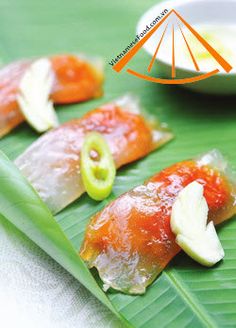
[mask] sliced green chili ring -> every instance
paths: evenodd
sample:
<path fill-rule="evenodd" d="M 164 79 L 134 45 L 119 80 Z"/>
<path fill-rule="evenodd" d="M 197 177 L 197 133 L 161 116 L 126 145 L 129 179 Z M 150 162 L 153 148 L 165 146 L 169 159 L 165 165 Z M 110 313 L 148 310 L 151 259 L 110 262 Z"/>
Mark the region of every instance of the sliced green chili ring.
<path fill-rule="evenodd" d="M 100 201 L 108 197 L 111 192 L 113 185 L 116 173 L 116 169 L 115 164 L 113 159 L 108 145 L 106 141 L 102 135 L 96 132 L 91 132 L 86 135 L 81 151 L 81 162 L 80 164 L 82 180 L 85 188 L 89 196 L 95 200 Z"/>

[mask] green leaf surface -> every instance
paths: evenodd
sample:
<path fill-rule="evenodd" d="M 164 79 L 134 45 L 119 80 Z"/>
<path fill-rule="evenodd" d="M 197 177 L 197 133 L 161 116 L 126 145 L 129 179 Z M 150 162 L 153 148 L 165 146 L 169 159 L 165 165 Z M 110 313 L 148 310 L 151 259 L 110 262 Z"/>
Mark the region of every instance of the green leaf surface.
<path fill-rule="evenodd" d="M 177 137 L 171 143 L 142 160 L 119 170 L 112 195 L 109 200 L 99 203 L 94 202 L 85 195 L 56 216 L 61 231 L 49 212 L 11 163 L 1 156 L 0 161 L 0 199 L 1 213 L 12 222 L 69 271 L 114 312 L 118 311 L 135 327 L 145 328 L 202 327 L 236 327 L 236 222 L 234 218 L 217 229 L 226 254 L 225 259 L 214 268 L 206 269 L 196 264 L 184 254 L 177 256 L 163 273 L 157 279 L 144 296 L 129 296 L 118 293 L 107 293 L 108 298 L 99 288 L 94 279 L 77 256 L 75 250 L 79 250 L 85 227 L 91 216 L 113 198 L 133 187 L 163 168 L 173 163 L 207 151 L 213 148 L 217 148 L 224 153 L 236 169 L 236 155 L 235 151 L 236 137 L 236 113 L 235 98 L 200 95 L 189 92 L 181 88 L 154 84 L 142 81 L 124 73 L 118 74 L 114 72 L 108 62 L 133 40 L 137 21 L 144 11 L 157 2 L 150 0 L 125 0 L 121 2 L 104 0 L 70 0 L 57 2 L 50 0 L 33 1 L 29 0 L 2 0 L 0 4 L 0 57 L 6 62 L 20 58 L 64 52 L 83 52 L 104 57 L 106 68 L 105 94 L 103 98 L 82 104 L 60 107 L 58 111 L 60 121 L 64 122 L 74 117 L 80 117 L 89 110 L 128 91 L 138 94 L 148 112 L 169 124 Z M 38 137 L 27 125 L 23 124 L 11 134 L 0 141 L 0 148 L 13 160 Z M 137 57 L 134 64 L 138 69 L 148 65 L 150 58 L 142 51 Z"/>

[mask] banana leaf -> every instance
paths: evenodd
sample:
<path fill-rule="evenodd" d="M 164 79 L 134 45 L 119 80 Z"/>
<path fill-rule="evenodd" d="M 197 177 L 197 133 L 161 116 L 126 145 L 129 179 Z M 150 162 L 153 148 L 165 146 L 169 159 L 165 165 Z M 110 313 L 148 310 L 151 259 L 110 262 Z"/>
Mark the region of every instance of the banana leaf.
<path fill-rule="evenodd" d="M 121 317 L 114 308 L 100 288 L 82 260 L 81 260 L 76 251 L 52 215 L 50 211 L 40 198 L 34 189 L 26 180 L 14 164 L 0 151 L 0 183 L 1 187 L 0 196 L 0 212 L 3 217 L 7 219 L 26 235 L 32 239 L 37 244 L 76 278 L 89 290 L 105 305 L 117 315 Z"/>
<path fill-rule="evenodd" d="M 232 165 L 236 168 L 236 155 L 235 150 L 236 136 L 235 132 L 236 124 L 235 98 L 206 96 L 195 94 L 173 86 L 164 86 L 144 82 L 124 73 L 116 74 L 107 63 L 133 40 L 137 21 L 144 11 L 154 4 L 153 0 L 130 0 L 125 2 L 92 0 L 88 1 L 78 0 L 61 1 L 56 6 L 53 0 L 32 1 L 28 0 L 0 0 L 0 54 L 2 61 L 7 62 L 18 58 L 36 56 L 62 52 L 83 52 L 104 57 L 106 65 L 106 75 L 105 94 L 103 98 L 79 105 L 63 106 L 57 110 L 60 121 L 64 122 L 74 117 L 79 117 L 89 110 L 128 91 L 140 95 L 143 105 L 151 114 L 168 123 L 176 135 L 176 140 L 142 160 L 119 170 L 111 198 L 98 204 L 85 195 L 53 218 L 50 213 L 12 163 L 4 155 L 0 155 L 0 214 L 13 223 L 87 287 L 98 299 L 123 320 L 124 324 L 142 328 L 171 327 L 236 327 L 236 222 L 234 218 L 217 229 L 226 254 L 224 261 L 212 269 L 203 268 L 183 254 L 178 255 L 143 296 L 129 296 L 114 292 L 103 293 L 99 286 L 99 281 L 93 273 L 89 272 L 77 254 L 83 238 L 86 225 L 93 214 L 105 206 L 107 202 L 133 187 L 163 168 L 175 162 L 192 157 L 216 147 L 226 155 Z M 0 141 L 0 148 L 12 160 L 38 137 L 27 125 L 24 124 Z M 150 58 L 142 51 L 134 62 L 134 69 L 138 70 L 148 66 Z"/>

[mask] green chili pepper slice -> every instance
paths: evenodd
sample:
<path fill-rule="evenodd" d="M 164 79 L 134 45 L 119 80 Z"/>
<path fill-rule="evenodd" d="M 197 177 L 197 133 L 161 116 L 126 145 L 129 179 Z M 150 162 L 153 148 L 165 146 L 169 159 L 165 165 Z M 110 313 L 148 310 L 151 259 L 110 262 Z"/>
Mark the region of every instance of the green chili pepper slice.
<path fill-rule="evenodd" d="M 91 198 L 95 200 L 100 201 L 108 197 L 111 192 L 113 185 L 116 173 L 116 169 L 115 164 L 113 159 L 108 145 L 106 141 L 102 135 L 96 132 L 91 132 L 86 135 L 81 151 L 81 162 L 80 164 L 82 180 L 85 188 L 88 194 Z"/>

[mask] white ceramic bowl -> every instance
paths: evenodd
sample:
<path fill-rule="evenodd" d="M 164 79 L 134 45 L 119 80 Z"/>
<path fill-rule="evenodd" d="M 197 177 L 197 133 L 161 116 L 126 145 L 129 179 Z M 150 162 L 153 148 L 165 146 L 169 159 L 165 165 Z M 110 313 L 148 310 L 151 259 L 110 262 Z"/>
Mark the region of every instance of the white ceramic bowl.
<path fill-rule="evenodd" d="M 155 19 L 164 9 L 168 9 L 168 11 L 175 10 L 192 26 L 200 24 L 215 25 L 220 26 L 223 24 L 236 25 L 236 0 L 174 0 L 170 1 L 164 1 L 159 3 L 148 10 L 140 19 L 137 26 L 137 32 L 140 33 L 145 29 L 146 25 Z M 183 84 L 183 86 L 199 92 L 218 94 L 236 94 L 236 70 L 234 69 L 229 73 L 221 72 L 207 79 L 197 82 L 187 84 Z M 192 77 L 206 73 L 206 71 L 197 72 L 193 69 L 188 68 L 183 65 L 176 66 L 176 75 L 178 78 L 185 77 Z M 169 76 L 172 64 L 169 60 L 160 59 L 157 54 L 158 71 L 163 76 Z M 145 43 L 143 47 L 150 55 L 154 55 L 156 46 L 150 40 Z M 169 28 L 167 33 L 171 33 L 171 29 Z"/>

